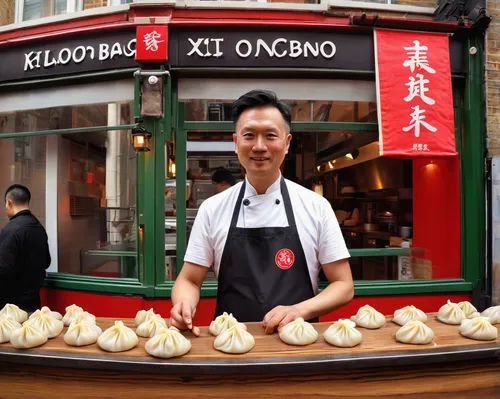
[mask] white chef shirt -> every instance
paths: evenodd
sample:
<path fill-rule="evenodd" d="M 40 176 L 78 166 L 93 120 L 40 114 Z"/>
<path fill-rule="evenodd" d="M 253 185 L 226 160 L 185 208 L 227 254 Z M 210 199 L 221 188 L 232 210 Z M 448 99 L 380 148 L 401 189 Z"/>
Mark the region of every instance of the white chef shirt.
<path fill-rule="evenodd" d="M 318 291 L 318 277 L 321 265 L 329 263 L 350 257 L 336 217 L 328 201 L 318 194 L 295 183 L 285 179 L 289 194 L 295 218 L 300 241 L 304 251 L 314 292 Z M 215 275 L 217 276 L 233 213 L 242 183 L 240 182 L 228 189 L 204 201 L 198 211 L 191 233 L 185 256 L 184 261 L 208 267 L 214 266 Z M 250 201 L 248 207 L 242 204 L 238 220 L 237 227 L 250 228 L 273 227 L 288 227 L 288 222 L 280 187 L 281 175 L 267 190 L 265 194 L 259 195 L 247 179 L 244 198 Z"/>

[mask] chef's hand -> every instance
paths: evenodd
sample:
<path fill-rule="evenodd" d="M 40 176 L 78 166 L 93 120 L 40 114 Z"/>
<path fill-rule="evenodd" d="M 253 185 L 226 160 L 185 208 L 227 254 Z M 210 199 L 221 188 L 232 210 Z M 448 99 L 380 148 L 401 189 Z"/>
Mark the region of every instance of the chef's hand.
<path fill-rule="evenodd" d="M 170 325 L 175 327 L 180 330 L 184 330 L 188 329 L 192 331 L 195 336 L 200 336 L 200 331 L 198 327 L 192 325 L 192 320 L 196 313 L 196 308 L 192 309 L 190 304 L 187 302 L 181 302 L 172 307 L 171 312 Z"/>
<path fill-rule="evenodd" d="M 273 333 L 277 329 L 279 330 L 287 324 L 301 316 L 299 309 L 295 306 L 278 306 L 273 309 L 267 313 L 263 320 L 262 324 L 265 329 L 266 333 Z"/>

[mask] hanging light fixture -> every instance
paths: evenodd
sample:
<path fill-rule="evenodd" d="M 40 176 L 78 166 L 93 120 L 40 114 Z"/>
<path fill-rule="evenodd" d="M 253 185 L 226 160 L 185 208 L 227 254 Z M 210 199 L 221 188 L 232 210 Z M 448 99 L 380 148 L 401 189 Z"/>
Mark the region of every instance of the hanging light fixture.
<path fill-rule="evenodd" d="M 132 129 L 133 148 L 137 152 L 146 152 L 150 151 L 149 140 L 152 136 L 142 125 L 140 125 Z"/>
<path fill-rule="evenodd" d="M 167 144 L 167 174 L 168 178 L 175 178 L 176 176 L 176 166 L 174 148 L 175 148 L 174 143 L 173 141 L 169 141 Z"/>

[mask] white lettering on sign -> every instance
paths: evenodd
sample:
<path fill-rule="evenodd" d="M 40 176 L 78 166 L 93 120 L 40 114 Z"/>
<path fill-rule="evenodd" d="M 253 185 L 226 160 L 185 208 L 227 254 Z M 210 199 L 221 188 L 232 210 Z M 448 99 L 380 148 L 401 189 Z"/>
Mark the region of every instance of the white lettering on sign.
<path fill-rule="evenodd" d="M 411 107 L 415 111 L 410 114 L 411 120 L 409 126 L 403 128 L 403 131 L 407 132 L 414 129 L 415 138 L 420 136 L 421 126 L 425 127 L 427 129 L 432 132 L 436 132 L 438 130 L 428 123 L 424 121 L 426 115 L 422 115 L 427 111 L 419 109 L 421 108 L 417 104 L 415 107 Z"/>
<path fill-rule="evenodd" d="M 239 56 L 243 58 L 247 58 L 251 53 L 252 51 L 252 47 L 251 43 L 247 40 L 240 40 L 236 45 L 236 52 L 238 55 Z M 246 45 L 247 51 L 246 53 L 242 53 L 241 49 L 241 45 L 243 44 Z"/>
<path fill-rule="evenodd" d="M 129 41 L 126 45 L 121 45 L 118 41 L 111 45 L 104 43 L 95 46 L 78 46 L 72 50 L 69 48 L 62 48 L 57 55 L 53 55 L 52 50 L 38 51 L 32 51 L 25 54 L 24 72 L 42 68 L 50 68 L 59 65 L 67 65 L 71 63 L 79 64 L 88 59 L 94 60 L 97 52 L 99 61 L 103 61 L 123 56 L 130 58 L 135 57 L 135 48 L 136 38 Z"/>
<path fill-rule="evenodd" d="M 225 41 L 223 38 L 199 38 L 195 41 L 189 37 L 188 40 L 192 47 L 190 51 L 187 54 L 187 56 L 191 56 L 195 54 L 203 58 L 214 57 L 218 58 L 224 54 L 221 50 L 221 42 Z M 203 53 L 200 47 L 203 43 L 205 47 Z M 211 54 L 210 48 L 215 52 Z M 211 46 L 213 42 L 214 46 Z"/>
<path fill-rule="evenodd" d="M 164 42 L 164 40 L 160 40 L 161 36 L 162 35 L 155 30 L 151 32 L 146 34 L 145 33 L 143 40 L 146 45 L 146 51 L 150 51 L 154 52 L 158 51 L 159 47 L 158 44 Z"/>

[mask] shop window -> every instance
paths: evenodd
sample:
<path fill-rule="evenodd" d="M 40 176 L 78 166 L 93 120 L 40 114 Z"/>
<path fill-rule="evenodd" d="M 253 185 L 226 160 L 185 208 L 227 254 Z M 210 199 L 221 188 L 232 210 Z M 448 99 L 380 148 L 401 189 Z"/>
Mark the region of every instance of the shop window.
<path fill-rule="evenodd" d="M 370 3 L 380 4 L 397 5 L 413 6 L 426 7 L 430 7 L 434 8 L 438 6 L 438 1 L 436 0 L 355 0 Z"/>
<path fill-rule="evenodd" d="M 136 243 L 136 154 L 132 147 L 130 131 L 91 131 L 83 133 L 28 137 L 0 140 L 0 151 L 5 152 L 0 160 L 2 170 L 11 172 L 2 174 L 0 189 L 4 191 L 10 184 L 17 183 L 25 184 L 33 193 L 32 209 L 46 227 L 51 247 L 53 261 L 49 271 L 92 276 L 137 278 Z M 132 121 L 132 102 L 121 102 L 21 111 L 0 115 L 0 133 L 11 132 L 27 132 L 47 130 L 77 128 L 90 128 L 96 126 L 116 126 L 128 124 Z"/>
<path fill-rule="evenodd" d="M 23 20 L 25 21 L 30 20 L 56 15 L 64 14 L 68 12 L 70 7 L 70 0 L 24 0 L 23 9 Z"/>

